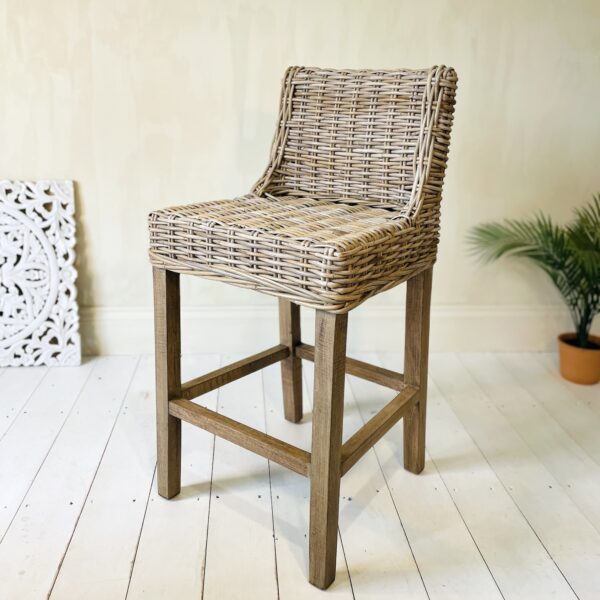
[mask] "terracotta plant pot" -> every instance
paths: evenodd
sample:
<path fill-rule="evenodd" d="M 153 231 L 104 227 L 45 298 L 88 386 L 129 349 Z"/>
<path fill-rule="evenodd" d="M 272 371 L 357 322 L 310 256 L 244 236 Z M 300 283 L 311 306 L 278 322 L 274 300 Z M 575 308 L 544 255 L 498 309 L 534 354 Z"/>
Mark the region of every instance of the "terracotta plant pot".
<path fill-rule="evenodd" d="M 590 334 L 589 339 L 592 345 L 588 348 L 583 348 L 575 345 L 576 338 L 576 334 L 572 333 L 562 333 L 558 338 L 561 376 L 574 383 L 590 385 L 600 382 L 600 337 L 591 335 Z"/>

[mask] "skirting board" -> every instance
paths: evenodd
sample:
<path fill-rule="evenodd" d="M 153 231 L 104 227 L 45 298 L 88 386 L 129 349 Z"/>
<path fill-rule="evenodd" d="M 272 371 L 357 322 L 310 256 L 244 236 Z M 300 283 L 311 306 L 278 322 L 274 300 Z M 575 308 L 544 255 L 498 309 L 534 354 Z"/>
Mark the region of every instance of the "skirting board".
<path fill-rule="evenodd" d="M 491 306 L 433 305 L 431 317 L 431 351 L 554 351 L 557 334 L 573 328 L 566 310 L 559 306 Z M 251 352 L 278 342 L 276 306 L 234 307 L 205 307 L 182 308 L 182 349 L 183 353 L 219 352 L 236 353 Z M 151 308 L 82 307 L 81 312 L 81 329 L 84 353 L 88 355 L 153 353 L 153 313 Z M 349 322 L 348 353 L 360 351 L 395 351 L 402 345 L 404 326 L 404 306 L 365 306 L 351 312 Z M 314 343 L 314 311 L 302 309 L 303 342 Z"/>

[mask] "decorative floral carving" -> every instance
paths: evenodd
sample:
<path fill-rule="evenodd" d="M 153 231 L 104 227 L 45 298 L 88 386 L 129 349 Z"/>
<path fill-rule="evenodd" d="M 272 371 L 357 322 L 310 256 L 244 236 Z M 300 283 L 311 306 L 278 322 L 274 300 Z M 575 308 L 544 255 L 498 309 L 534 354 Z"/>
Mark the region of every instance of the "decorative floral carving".
<path fill-rule="evenodd" d="M 73 185 L 71 181 L 50 181 L 28 182 L 0 180 L 0 366 L 57 365 L 76 365 L 80 363 L 81 353 L 78 310 L 76 301 L 75 230 Z"/>

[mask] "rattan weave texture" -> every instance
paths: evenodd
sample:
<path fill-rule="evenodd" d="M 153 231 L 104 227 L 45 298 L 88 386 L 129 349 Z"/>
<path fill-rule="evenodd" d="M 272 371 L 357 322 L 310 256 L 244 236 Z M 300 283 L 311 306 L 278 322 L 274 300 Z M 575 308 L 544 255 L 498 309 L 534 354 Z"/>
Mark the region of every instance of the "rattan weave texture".
<path fill-rule="evenodd" d="M 268 167 L 249 195 L 229 200 L 220 200 L 158 210 L 150 214 L 150 259 L 154 266 L 215 279 L 288 299 L 307 306 L 338 313 L 347 312 L 371 296 L 396 285 L 432 265 L 436 257 L 439 229 L 439 208 L 449 143 L 457 78 L 453 69 L 438 66 L 425 70 L 374 71 L 346 71 L 293 67 L 286 71 L 281 99 L 279 118 Z"/>

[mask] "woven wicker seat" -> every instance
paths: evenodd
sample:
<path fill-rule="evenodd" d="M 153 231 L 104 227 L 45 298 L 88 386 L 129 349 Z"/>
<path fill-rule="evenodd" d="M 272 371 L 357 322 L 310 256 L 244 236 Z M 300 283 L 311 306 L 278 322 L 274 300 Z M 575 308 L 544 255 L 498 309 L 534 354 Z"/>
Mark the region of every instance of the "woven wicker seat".
<path fill-rule="evenodd" d="M 416 270 L 428 266 L 434 259 L 434 245 L 418 244 L 425 228 L 415 228 L 396 211 L 357 203 L 292 196 L 262 197 L 251 194 L 240 198 L 176 207 L 154 212 L 150 215 L 151 254 L 154 265 L 178 271 L 226 281 L 233 284 L 288 298 L 305 305 L 337 312 L 347 311 L 375 293 L 397 284 Z"/>
<path fill-rule="evenodd" d="M 335 576 L 340 479 L 397 421 L 404 419 L 404 466 L 415 474 L 424 469 L 429 321 L 432 273 L 438 246 L 441 196 L 451 131 L 457 75 L 446 66 L 420 70 L 351 71 L 291 67 L 286 71 L 271 156 L 266 171 L 247 195 L 232 199 L 211 201 L 157 210 L 149 215 L 150 257 L 153 266 L 155 307 L 158 491 L 168 499 L 181 491 L 181 420 L 187 421 L 310 478 L 309 581 L 320 588 L 328 588 Z M 180 274 L 201 276 L 279 297 L 280 343 L 267 350 L 186 382 L 181 382 Z M 315 361 L 311 453 L 233 420 L 191 401 L 203 394 L 274 363 L 281 361 L 284 417 L 295 423 L 303 417 L 301 360 Z M 347 313 L 371 296 L 407 281 L 404 374 L 346 357 Z M 342 444 L 344 373 L 350 373 L 396 390 L 392 401 Z M 300 305 L 316 308 L 315 346 L 302 343 L 300 332 Z"/>

